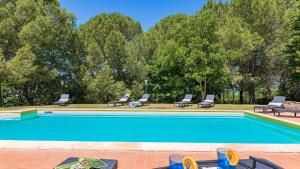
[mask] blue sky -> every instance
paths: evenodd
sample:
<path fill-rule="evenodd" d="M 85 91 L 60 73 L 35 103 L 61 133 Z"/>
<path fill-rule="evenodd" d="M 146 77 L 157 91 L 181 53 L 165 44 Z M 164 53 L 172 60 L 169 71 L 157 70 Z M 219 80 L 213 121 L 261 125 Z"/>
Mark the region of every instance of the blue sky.
<path fill-rule="evenodd" d="M 98 14 L 102 13 L 107 12 L 107 13 L 118 12 L 124 15 L 129 16 L 136 20 L 140 22 L 144 30 L 147 30 L 166 16 L 178 13 L 193 14 L 199 10 L 207 0 L 61 0 L 61 6 L 71 12 L 75 14 L 77 18 L 77 24 L 79 25 L 86 22 L 92 17 Z"/>

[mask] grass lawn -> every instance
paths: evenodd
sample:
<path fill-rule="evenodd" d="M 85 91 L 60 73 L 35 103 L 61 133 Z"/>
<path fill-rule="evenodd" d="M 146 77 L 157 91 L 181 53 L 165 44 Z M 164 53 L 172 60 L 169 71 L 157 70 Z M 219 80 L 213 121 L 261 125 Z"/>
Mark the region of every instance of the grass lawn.
<path fill-rule="evenodd" d="M 254 105 L 244 104 L 218 104 L 217 103 L 215 107 L 207 108 L 198 108 L 196 104 L 186 107 L 176 107 L 175 108 L 173 104 L 150 104 L 150 106 L 142 106 L 134 109 L 150 109 L 148 110 L 155 109 L 176 110 L 197 110 L 201 111 L 214 110 L 253 110 Z M 127 105 L 121 106 L 114 106 L 116 107 L 110 106 L 108 108 L 107 104 L 71 104 L 67 106 L 48 105 L 42 106 L 31 106 L 11 107 L 4 107 L 0 108 L 0 110 L 13 110 L 17 109 L 30 108 L 40 110 L 51 109 L 55 110 L 56 109 L 74 109 L 78 108 L 97 109 L 126 109 L 131 110 L 132 108 Z"/>

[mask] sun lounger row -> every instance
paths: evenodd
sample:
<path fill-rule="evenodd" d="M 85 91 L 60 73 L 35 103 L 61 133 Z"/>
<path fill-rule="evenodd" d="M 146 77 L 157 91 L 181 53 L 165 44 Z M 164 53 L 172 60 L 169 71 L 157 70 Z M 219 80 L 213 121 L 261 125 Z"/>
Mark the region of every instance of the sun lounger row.
<path fill-rule="evenodd" d="M 127 95 L 123 95 L 125 96 L 122 96 L 120 100 L 116 101 L 111 101 L 107 103 L 108 107 L 110 105 L 116 106 L 117 105 L 121 105 L 128 104 L 129 102 L 129 96 Z M 137 101 L 136 100 L 137 106 L 145 105 L 149 105 L 150 104 L 149 100 L 150 96 L 150 94 L 143 94 L 142 98 Z"/>
<path fill-rule="evenodd" d="M 281 113 L 294 113 L 295 118 L 299 112 L 300 114 L 300 109 L 294 108 L 286 108 L 285 109 L 284 104 L 286 97 L 282 96 L 275 96 L 271 102 L 270 101 L 268 105 L 264 105 L 254 106 L 254 111 L 255 113 L 257 109 L 262 109 L 264 113 L 268 110 L 272 110 L 275 116 L 276 115 L 280 116 Z M 205 99 L 202 102 L 198 103 L 198 107 L 202 107 L 207 108 L 211 107 L 216 105 L 215 104 L 214 100 L 216 95 L 208 94 Z M 174 106 L 184 107 L 192 104 L 192 100 L 193 96 L 192 94 L 186 94 L 184 98 L 180 101 L 178 102 L 174 102 Z M 117 101 L 111 101 L 107 103 L 109 107 L 109 105 L 114 105 L 112 106 L 128 104 L 129 102 L 129 97 L 128 95 L 124 95 Z M 149 102 L 150 94 L 144 94 L 141 99 L 135 102 L 135 106 L 134 107 L 142 105 L 149 105 Z M 69 94 L 62 94 L 60 98 L 55 104 L 62 105 L 68 105 L 70 100 L 69 99 Z"/>
<path fill-rule="evenodd" d="M 125 95 L 121 97 L 120 100 L 116 101 L 111 101 L 106 104 L 110 105 L 114 105 L 112 106 L 121 105 L 128 104 L 129 102 L 129 96 L 127 95 Z M 69 96 L 69 94 L 63 94 L 61 95 L 59 100 L 53 103 L 55 104 L 63 106 L 64 105 L 68 105 L 70 101 Z M 150 94 L 144 94 L 141 99 L 138 100 L 138 102 L 142 105 L 149 105 L 149 100 Z"/>
<path fill-rule="evenodd" d="M 198 102 L 198 107 L 203 107 L 207 108 L 210 107 L 215 106 L 215 101 L 214 103 L 215 95 L 208 94 L 210 95 L 207 95 L 205 100 L 199 103 Z M 192 104 L 192 100 L 193 96 L 192 94 L 186 94 L 184 98 L 185 99 L 183 99 L 179 102 L 174 102 L 174 106 L 179 105 L 177 106 L 182 107 L 187 106 Z"/>
<path fill-rule="evenodd" d="M 211 107 L 215 105 L 215 101 L 214 103 L 215 96 L 213 95 L 207 95 L 205 100 L 199 103 L 198 102 L 198 107 L 204 107 L 206 108 Z M 186 94 L 184 98 L 184 99 L 178 102 L 174 102 L 174 106 L 179 105 L 177 106 L 182 107 L 187 106 L 192 104 L 192 100 L 193 96 L 192 94 Z M 108 107 L 110 105 L 116 106 L 117 105 L 121 105 L 128 104 L 129 102 L 129 96 L 127 95 L 123 95 L 119 100 L 115 101 L 111 101 L 107 103 Z M 68 105 L 69 101 L 69 94 L 62 94 L 60 98 L 55 104 L 62 105 Z M 140 100 L 136 101 L 138 105 L 149 105 L 149 102 L 150 94 L 144 94 Z"/>
<path fill-rule="evenodd" d="M 184 107 L 192 104 L 192 100 L 193 96 L 192 94 L 186 94 L 184 98 L 180 101 L 178 102 L 174 102 L 174 106 L 178 105 L 180 107 Z M 215 96 L 213 95 L 207 95 L 206 99 L 198 104 L 198 107 L 204 107 L 206 108 L 214 106 L 215 104 L 214 100 Z M 112 106 L 128 104 L 129 103 L 129 99 L 128 95 L 125 95 L 121 97 L 120 100 L 116 101 L 111 101 L 107 103 L 109 107 L 109 105 L 114 105 Z M 135 104 L 142 105 L 149 105 L 149 102 L 150 94 L 144 94 L 141 99 L 137 100 L 139 101 L 134 101 L 132 105 L 137 105 Z M 133 106 L 131 107 L 135 107 L 137 106 Z"/>

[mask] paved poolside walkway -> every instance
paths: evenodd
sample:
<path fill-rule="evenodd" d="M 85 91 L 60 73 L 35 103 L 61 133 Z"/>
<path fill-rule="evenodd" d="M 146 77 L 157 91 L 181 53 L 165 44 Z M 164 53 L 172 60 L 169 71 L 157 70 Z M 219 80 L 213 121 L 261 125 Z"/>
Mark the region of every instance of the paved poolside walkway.
<path fill-rule="evenodd" d="M 292 113 L 283 113 L 279 116 L 274 116 L 273 113 L 265 113 L 269 116 L 274 117 L 280 118 L 279 119 L 292 121 L 300 124 L 300 114 L 296 115 L 299 117 L 294 117 L 294 114 Z"/>
<path fill-rule="evenodd" d="M 50 169 L 54 167 L 62 161 L 67 158 L 72 156 L 85 157 L 98 157 L 110 159 L 117 159 L 119 164 L 118 167 L 120 169 L 149 169 L 164 166 L 168 164 L 168 156 L 175 152 L 162 152 L 128 151 L 96 151 L 74 150 L 34 150 L 12 149 L 0 149 L 0 169 Z M 250 155 L 257 157 L 262 157 L 270 160 L 287 169 L 295 169 L 300 167 L 300 153 L 269 153 L 247 152 L 240 152 L 241 158 L 246 158 Z M 190 155 L 198 160 L 211 159 L 216 159 L 216 152 L 182 152 L 179 154 Z"/>

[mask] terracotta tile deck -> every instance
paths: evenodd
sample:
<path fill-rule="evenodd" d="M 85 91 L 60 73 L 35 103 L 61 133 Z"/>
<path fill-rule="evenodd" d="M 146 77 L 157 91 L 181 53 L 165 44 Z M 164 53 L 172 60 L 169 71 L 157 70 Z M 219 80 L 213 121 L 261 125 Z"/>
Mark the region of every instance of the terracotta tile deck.
<path fill-rule="evenodd" d="M 175 152 L 156 152 L 134 151 L 96 151 L 74 150 L 34 150 L 12 149 L 0 149 L 0 169 L 50 169 L 54 167 L 62 161 L 67 158 L 71 156 L 88 157 L 94 157 L 96 156 L 101 158 L 116 159 L 118 160 L 118 169 L 149 169 L 157 167 L 161 167 L 168 164 L 168 156 Z M 240 153 L 242 158 L 246 158 L 251 155 L 258 157 L 262 157 L 270 160 L 278 164 L 287 169 L 295 169 L 300 168 L 300 153 L 269 153 L 247 152 Z M 216 159 L 216 152 L 181 152 L 178 154 L 190 155 L 198 160 L 211 159 Z"/>

